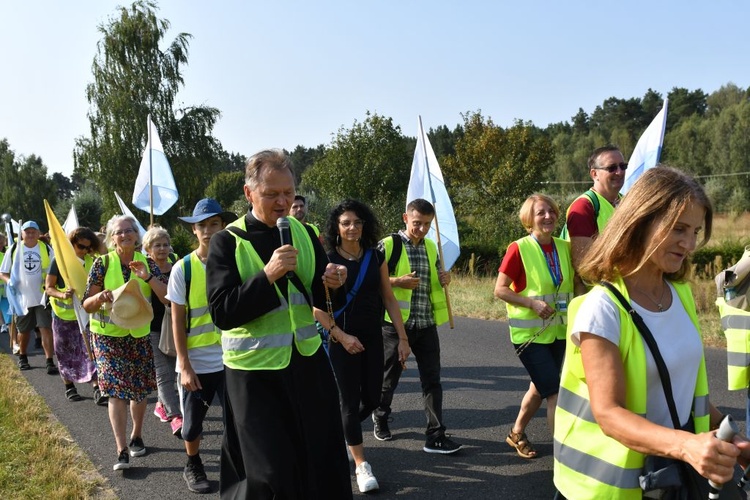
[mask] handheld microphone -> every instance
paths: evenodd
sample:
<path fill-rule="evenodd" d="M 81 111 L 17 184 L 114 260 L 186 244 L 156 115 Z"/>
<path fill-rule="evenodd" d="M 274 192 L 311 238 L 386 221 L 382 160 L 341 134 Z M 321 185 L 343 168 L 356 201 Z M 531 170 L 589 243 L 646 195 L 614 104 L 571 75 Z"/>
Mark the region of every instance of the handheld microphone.
<path fill-rule="evenodd" d="M 739 430 L 731 415 L 726 415 L 722 420 L 717 431 L 716 436 L 719 439 L 726 442 L 730 442 Z M 708 500 L 718 500 L 720 492 L 722 488 L 723 484 L 717 484 L 709 480 L 709 489 Z"/>
<path fill-rule="evenodd" d="M 287 217 L 279 217 L 276 224 L 280 234 L 281 246 L 289 244 L 290 246 L 292 243 L 291 232 L 290 227 L 290 223 Z M 295 272 L 291 271 L 286 272 L 286 277 L 289 279 L 293 278 Z"/>

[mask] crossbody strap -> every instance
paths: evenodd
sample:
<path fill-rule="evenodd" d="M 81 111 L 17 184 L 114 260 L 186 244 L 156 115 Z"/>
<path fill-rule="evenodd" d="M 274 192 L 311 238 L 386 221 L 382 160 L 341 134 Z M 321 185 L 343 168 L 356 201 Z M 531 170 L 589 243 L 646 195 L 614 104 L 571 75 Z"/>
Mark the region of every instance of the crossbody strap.
<path fill-rule="evenodd" d="M 349 305 L 358 292 L 359 289 L 363 281 L 373 252 L 372 249 L 367 249 L 364 254 L 357 278 L 351 290 L 347 293 L 346 302 L 341 308 L 334 312 L 334 319 L 337 319 Z"/>
<path fill-rule="evenodd" d="M 601 284 L 607 288 L 618 300 L 625 309 L 630 315 L 640 333 L 650 350 L 655 361 L 659 374 L 670 413 L 674 428 L 678 429 L 682 428 L 677 411 L 673 394 L 671 381 L 667 367 L 662 357 L 652 333 L 646 325 L 642 318 L 633 308 L 616 287 L 610 283 L 602 280 Z"/>

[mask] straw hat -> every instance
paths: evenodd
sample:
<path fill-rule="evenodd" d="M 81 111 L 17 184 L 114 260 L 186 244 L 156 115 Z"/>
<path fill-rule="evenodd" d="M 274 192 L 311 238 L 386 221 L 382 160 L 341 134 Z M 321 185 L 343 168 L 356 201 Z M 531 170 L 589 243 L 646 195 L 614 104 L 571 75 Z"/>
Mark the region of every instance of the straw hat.
<path fill-rule="evenodd" d="M 144 296 L 136 280 L 132 279 L 112 292 L 113 296 L 113 300 L 111 304 L 106 304 L 112 323 L 124 329 L 131 330 L 142 327 L 150 323 L 153 319 L 153 310 L 151 305 Z"/>

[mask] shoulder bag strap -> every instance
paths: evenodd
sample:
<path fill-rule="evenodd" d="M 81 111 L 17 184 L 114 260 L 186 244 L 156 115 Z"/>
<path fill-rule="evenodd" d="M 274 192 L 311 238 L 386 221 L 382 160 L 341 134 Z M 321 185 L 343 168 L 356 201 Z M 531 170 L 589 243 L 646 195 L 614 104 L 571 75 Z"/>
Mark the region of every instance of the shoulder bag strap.
<path fill-rule="evenodd" d="M 359 289 L 363 281 L 373 252 L 372 249 L 366 249 L 364 255 L 356 281 L 355 282 L 352 289 L 347 293 L 347 299 L 345 304 L 341 308 L 334 312 L 334 319 L 337 319 L 349 305 L 358 292 Z"/>
<path fill-rule="evenodd" d="M 601 280 L 601 284 L 607 288 L 618 300 L 625 309 L 630 315 L 640 333 L 650 350 L 655 361 L 659 374 L 669 409 L 674 428 L 678 429 L 682 428 L 677 411 L 673 394 L 671 381 L 667 367 L 661 355 L 653 335 L 646 325 L 642 318 L 633 308 L 618 290 L 611 283 Z"/>

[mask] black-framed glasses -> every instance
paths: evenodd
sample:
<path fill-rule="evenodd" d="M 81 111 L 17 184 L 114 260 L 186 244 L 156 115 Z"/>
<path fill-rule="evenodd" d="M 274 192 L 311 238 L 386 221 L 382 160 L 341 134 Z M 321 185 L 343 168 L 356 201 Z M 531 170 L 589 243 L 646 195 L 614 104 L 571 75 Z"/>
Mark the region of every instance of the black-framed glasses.
<path fill-rule="evenodd" d="M 89 251 L 91 250 L 91 246 L 89 246 L 83 245 L 77 242 L 76 241 L 75 246 L 80 250 L 85 251 Z"/>
<path fill-rule="evenodd" d="M 596 167 L 593 169 L 600 170 L 605 170 L 609 173 L 615 173 L 618 169 L 618 168 L 623 171 L 626 171 L 628 164 L 627 162 L 621 162 L 623 163 L 616 164 L 612 164 L 608 166 L 604 167 Z"/>

